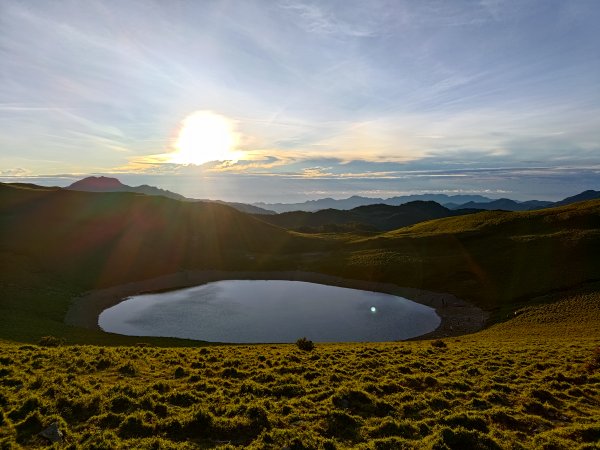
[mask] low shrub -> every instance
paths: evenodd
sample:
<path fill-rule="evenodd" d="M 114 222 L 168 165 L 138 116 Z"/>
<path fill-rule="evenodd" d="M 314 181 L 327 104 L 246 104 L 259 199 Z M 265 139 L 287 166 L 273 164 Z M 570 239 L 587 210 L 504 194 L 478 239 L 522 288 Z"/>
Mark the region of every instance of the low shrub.
<path fill-rule="evenodd" d="M 63 345 L 65 341 L 64 339 L 59 338 L 52 336 L 44 336 L 38 341 L 38 345 L 40 346 L 51 347 L 57 347 Z"/>
<path fill-rule="evenodd" d="M 16 439 L 20 444 L 24 443 L 28 440 L 34 435 L 42 431 L 44 427 L 42 419 L 39 413 L 36 411 L 26 417 L 23 421 L 16 424 L 15 429 L 17 433 Z"/>
<path fill-rule="evenodd" d="M 183 433 L 189 438 L 202 438 L 211 433 L 213 428 L 214 418 L 211 413 L 203 409 L 199 408 L 193 412 L 191 417 L 187 423 L 183 427 Z"/>
<path fill-rule="evenodd" d="M 487 432 L 488 428 L 487 424 L 484 418 L 477 416 L 468 415 L 464 413 L 452 415 L 443 419 L 441 422 L 452 427 L 461 427 L 468 430 L 475 430 L 483 432 Z"/>
<path fill-rule="evenodd" d="M 585 366 L 585 370 L 586 370 L 590 373 L 592 373 L 600 370 L 600 347 L 596 347 L 593 352 L 590 360 Z"/>
<path fill-rule="evenodd" d="M 408 421 L 400 422 L 388 417 L 382 421 L 379 425 L 369 431 L 369 436 L 375 438 L 394 437 L 392 436 L 407 438 L 413 438 L 419 436 L 419 430 L 417 426 Z"/>
<path fill-rule="evenodd" d="M 360 421 L 356 418 L 342 411 L 331 411 L 326 418 L 326 435 L 333 437 L 336 437 L 344 439 L 351 439 L 356 436 L 360 427 Z"/>
<path fill-rule="evenodd" d="M 494 440 L 484 433 L 474 430 L 467 430 L 460 427 L 455 429 L 444 427 L 440 431 L 431 448 L 433 450 L 463 450 L 467 449 L 476 450 L 501 450 L 501 448 Z"/>
<path fill-rule="evenodd" d="M 130 362 L 129 362 L 118 368 L 119 373 L 129 376 L 136 376 L 138 372 L 138 371 L 135 365 Z"/>
<path fill-rule="evenodd" d="M 143 419 L 140 415 L 131 415 L 126 417 L 124 421 L 120 425 L 118 429 L 118 435 L 123 438 L 128 438 L 137 437 L 135 438 L 151 436 L 154 432 L 154 427 L 150 425 L 145 423 Z"/>
<path fill-rule="evenodd" d="M 431 345 L 436 348 L 447 348 L 447 344 L 443 341 L 438 339 L 431 342 Z"/>
<path fill-rule="evenodd" d="M 296 341 L 296 344 L 299 349 L 305 351 L 312 351 L 315 347 L 313 342 L 305 337 L 302 337 Z"/>
<path fill-rule="evenodd" d="M 41 403 L 40 399 L 36 396 L 30 396 L 23 402 L 19 408 L 14 410 L 9 413 L 9 416 L 12 421 L 17 421 L 21 420 L 27 416 L 34 411 L 41 407 Z"/>

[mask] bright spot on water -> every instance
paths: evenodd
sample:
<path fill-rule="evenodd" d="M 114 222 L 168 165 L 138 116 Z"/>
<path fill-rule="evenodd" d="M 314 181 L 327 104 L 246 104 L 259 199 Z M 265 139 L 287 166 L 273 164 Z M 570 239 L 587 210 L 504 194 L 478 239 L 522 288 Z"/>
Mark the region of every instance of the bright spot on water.
<path fill-rule="evenodd" d="M 372 313 L 376 313 L 377 312 L 377 308 L 375 306 L 371 306 L 370 310 Z"/>

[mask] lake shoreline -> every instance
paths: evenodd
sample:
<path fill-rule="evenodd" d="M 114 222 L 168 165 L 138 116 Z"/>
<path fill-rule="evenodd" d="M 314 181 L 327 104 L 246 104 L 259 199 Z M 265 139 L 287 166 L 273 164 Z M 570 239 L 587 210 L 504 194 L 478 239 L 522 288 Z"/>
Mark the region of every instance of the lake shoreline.
<path fill-rule="evenodd" d="M 489 314 L 475 306 L 450 294 L 433 292 L 420 289 L 399 287 L 395 284 L 348 279 L 312 272 L 290 271 L 272 271 L 268 272 L 203 270 L 201 271 L 183 271 L 151 279 L 133 282 L 88 292 L 74 299 L 65 316 L 64 321 L 68 325 L 102 331 L 98 324 L 98 317 L 104 310 L 117 304 L 134 295 L 162 292 L 186 288 L 221 280 L 278 280 L 301 281 L 368 291 L 379 292 L 399 296 L 420 304 L 434 308 L 441 321 L 440 325 L 432 332 L 411 338 L 409 340 L 431 339 L 443 337 L 458 336 L 475 332 L 483 328 Z"/>

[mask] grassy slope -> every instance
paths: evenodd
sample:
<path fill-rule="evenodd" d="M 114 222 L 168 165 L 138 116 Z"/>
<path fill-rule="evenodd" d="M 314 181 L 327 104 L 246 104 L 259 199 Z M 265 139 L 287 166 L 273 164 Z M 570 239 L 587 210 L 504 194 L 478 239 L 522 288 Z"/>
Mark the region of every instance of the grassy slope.
<path fill-rule="evenodd" d="M 574 286 L 586 281 L 600 279 L 600 201 L 592 201 L 552 209 L 530 212 L 502 212 L 494 211 L 430 221 L 371 237 L 358 237 L 350 241 L 342 251 L 335 255 L 335 259 L 344 261 L 343 265 L 324 262 L 321 269 L 347 276 L 394 282 L 401 285 L 447 291 L 490 309 L 519 302 L 531 296 Z"/>
<path fill-rule="evenodd" d="M 419 222 L 462 214 L 466 211 L 452 211 L 434 202 L 416 201 L 397 206 L 378 204 L 362 206 L 349 210 L 326 209 L 314 212 L 296 211 L 267 216 L 256 216 L 261 220 L 284 228 L 296 230 L 305 230 L 316 233 L 318 229 L 338 228 L 372 230 L 392 230 Z"/>
<path fill-rule="evenodd" d="M 71 447 L 96 448 L 372 448 L 493 449 L 497 448 L 592 449 L 600 439 L 600 356 L 593 354 L 600 343 L 600 285 L 580 283 L 598 276 L 599 201 L 533 213 L 492 213 L 431 222 L 370 238 L 351 235 L 317 236 L 311 239 L 260 224 L 227 208 L 184 207 L 175 202 L 127 195 L 59 194 L 20 187 L 19 197 L 0 191 L 1 272 L 0 331 L 5 338 L 34 342 L 44 333 L 67 337 L 70 342 L 133 343 L 142 340 L 68 328 L 61 321 L 71 297 L 81 290 L 180 268 L 270 268 L 279 265 L 451 291 L 492 307 L 507 305 L 496 316 L 504 320 L 480 333 L 444 341 L 446 348 L 427 341 L 380 344 L 320 345 L 310 354 L 288 345 L 181 348 L 72 346 L 49 348 L 0 341 L 0 448 L 46 446 L 38 431 L 56 420 Z M 579 284 L 579 289 L 533 298 L 532 292 L 549 290 Z M 144 338 L 144 342 L 163 344 L 183 342 Z M 241 251 L 227 253 L 233 242 Z M 115 255 L 128 261 L 120 265 Z"/>
<path fill-rule="evenodd" d="M 0 284 L 3 295 L 0 299 L 0 337 L 35 342 L 46 333 L 67 337 L 70 342 L 131 343 L 131 339 L 64 326 L 62 319 L 72 298 L 83 291 L 188 269 L 286 270 L 293 269 L 321 272 L 352 278 L 391 282 L 403 286 L 449 292 L 487 308 L 509 310 L 532 296 L 571 287 L 600 277 L 600 200 L 540 211 L 516 213 L 488 212 L 426 222 L 391 232 L 368 237 L 351 234 L 304 235 L 288 232 L 221 205 L 180 202 L 164 198 L 122 193 L 88 193 L 20 186 L 0 185 Z"/>
<path fill-rule="evenodd" d="M 45 446 L 44 440 L 35 434 L 52 422 L 57 422 L 70 445 L 79 448 L 277 448 L 465 449 L 532 448 L 565 450 L 597 448 L 600 434 L 600 350 L 593 351 L 600 343 L 600 297 L 596 285 L 585 291 L 543 300 L 538 305 L 525 308 L 515 318 L 477 334 L 443 341 L 447 347 L 434 345 L 431 341 L 373 344 L 318 345 L 313 352 L 302 352 L 292 345 L 210 347 L 177 349 L 149 347 L 105 347 L 83 346 L 48 348 L 7 343 L 0 346 L 0 447 L 7 448 L 16 443 L 32 448 Z"/>
<path fill-rule="evenodd" d="M 27 187 L 0 185 L 0 285 L 2 293 L 0 300 L 0 336 L 27 341 L 36 341 L 44 334 L 56 334 L 77 342 L 107 342 L 111 336 L 65 326 L 62 321 L 72 298 L 83 291 L 130 281 L 144 279 L 185 269 L 220 269 L 271 268 L 270 254 L 294 252 L 296 248 L 305 249 L 321 239 L 308 239 L 261 222 L 226 206 L 215 204 L 181 202 L 164 198 L 124 193 L 89 193 L 51 189 L 46 191 Z M 133 342 L 129 339 L 111 337 L 113 342 Z M 285 269 L 285 259 L 276 262 Z"/>

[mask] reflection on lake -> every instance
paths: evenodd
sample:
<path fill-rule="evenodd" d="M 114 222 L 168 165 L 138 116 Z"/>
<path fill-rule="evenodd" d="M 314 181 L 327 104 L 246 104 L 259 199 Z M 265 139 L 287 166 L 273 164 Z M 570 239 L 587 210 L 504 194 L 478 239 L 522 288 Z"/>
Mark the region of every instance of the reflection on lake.
<path fill-rule="evenodd" d="M 169 292 L 134 296 L 104 311 L 99 317 L 99 325 L 105 331 L 128 335 L 174 337 L 228 343 L 293 342 L 304 336 L 316 342 L 383 341 L 406 339 L 433 331 L 440 323 L 440 319 L 432 308 L 393 295 L 297 281 L 267 280 L 226 280 Z"/>

